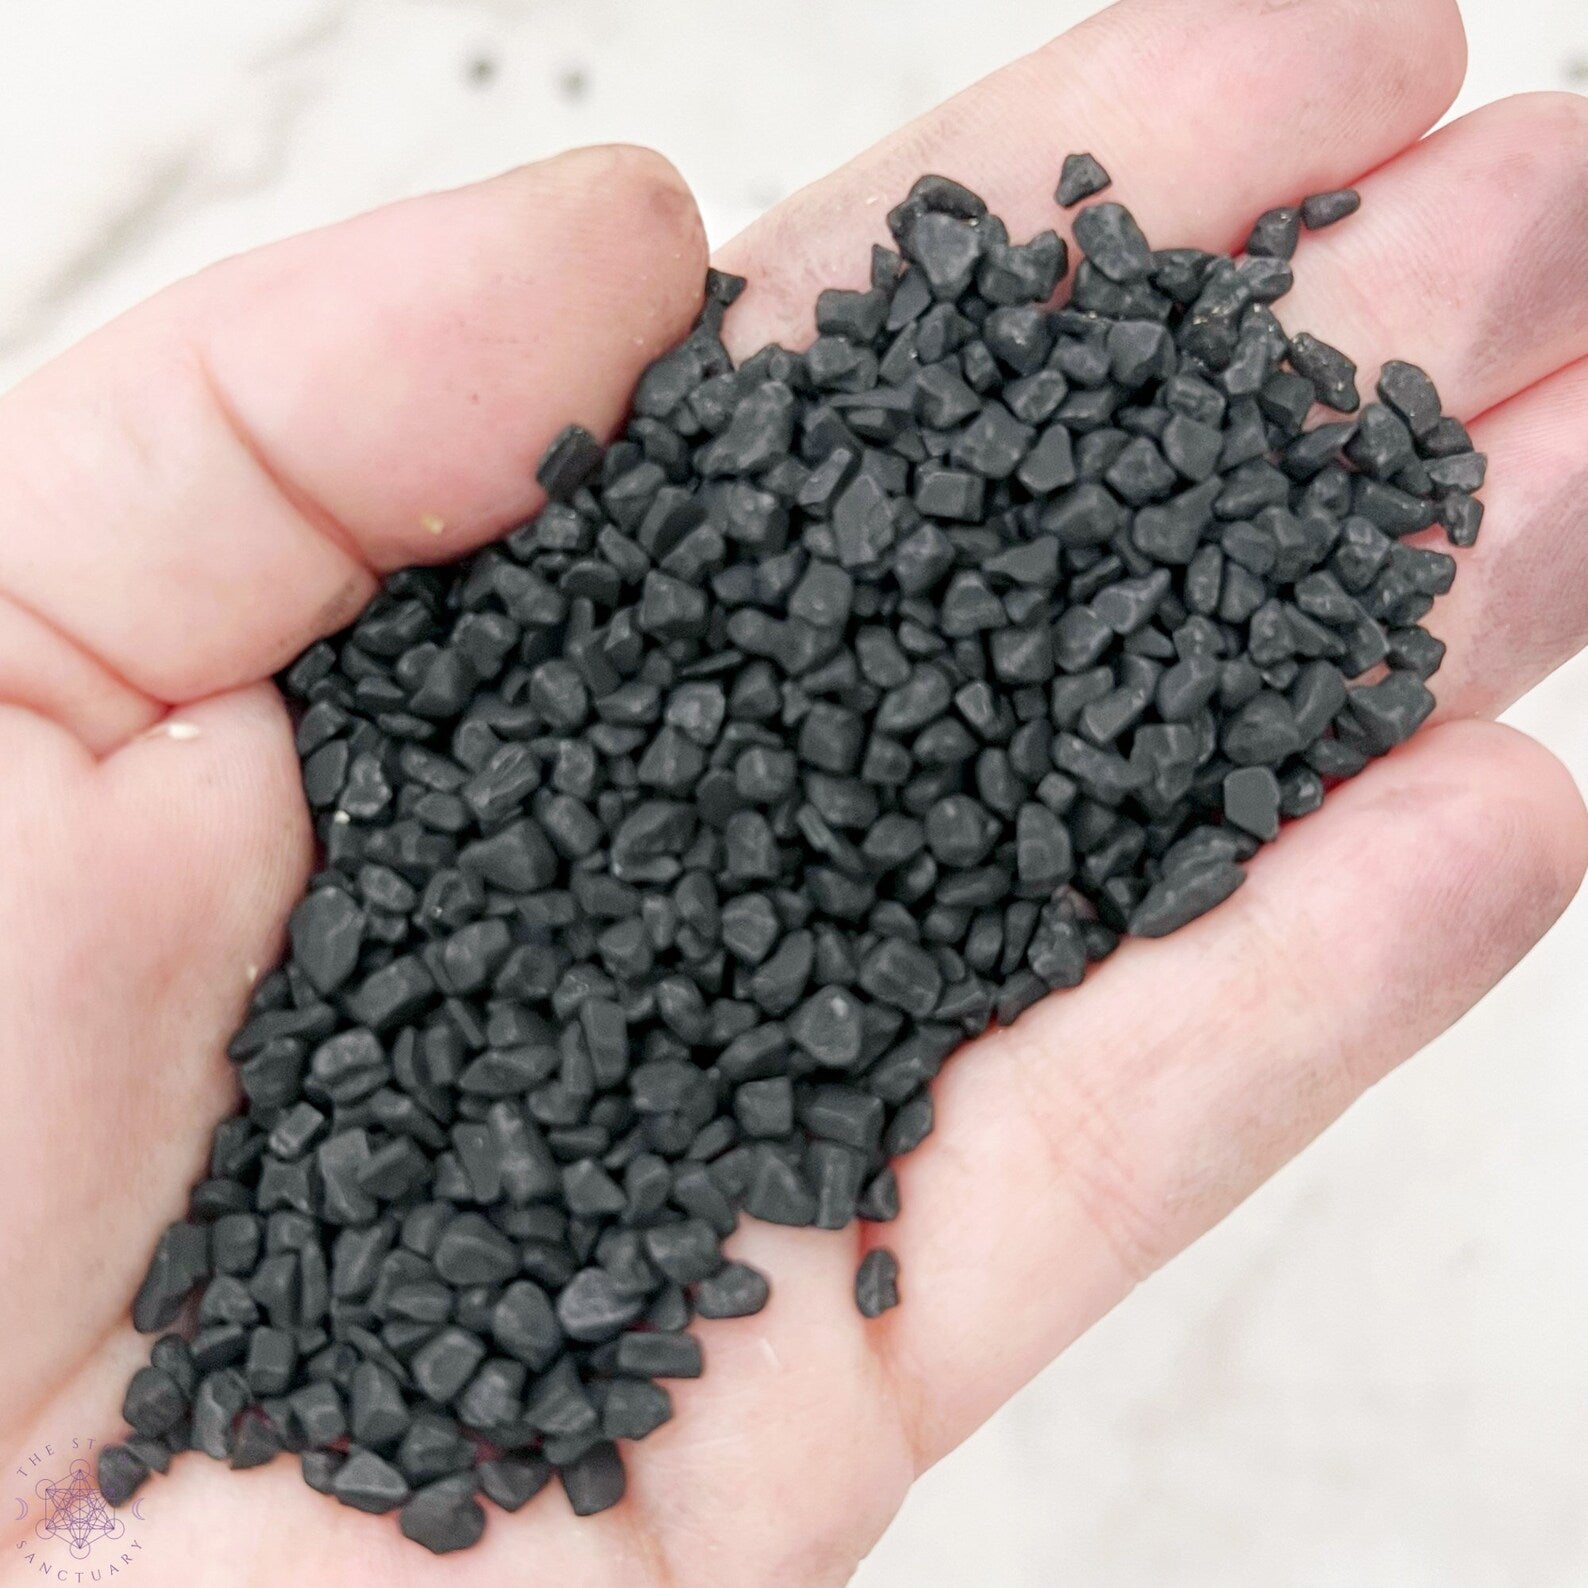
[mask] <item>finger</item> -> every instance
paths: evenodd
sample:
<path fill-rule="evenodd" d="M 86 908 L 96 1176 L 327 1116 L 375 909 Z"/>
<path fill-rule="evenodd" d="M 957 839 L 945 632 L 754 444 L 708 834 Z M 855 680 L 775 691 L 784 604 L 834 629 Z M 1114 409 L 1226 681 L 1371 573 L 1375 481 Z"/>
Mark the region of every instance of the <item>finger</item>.
<path fill-rule="evenodd" d="M 1521 96 L 1489 105 L 1444 128 L 1362 183 L 1363 210 L 1347 223 L 1304 238 L 1295 261 L 1297 289 L 1276 307 L 1287 329 L 1311 332 L 1342 349 L 1359 364 L 1363 398 L 1370 396 L 1381 364 L 1392 357 L 1421 364 L 1433 376 L 1448 412 L 1470 419 L 1588 353 L 1588 97 L 1562 93 Z"/>
<path fill-rule="evenodd" d="M 891 136 L 835 174 L 790 197 L 721 252 L 724 267 L 748 275 L 750 283 L 728 326 L 738 349 L 809 336 L 814 295 L 823 287 L 863 279 L 869 243 L 888 241 L 883 216 L 924 170 L 946 174 L 974 187 L 1017 236 L 1065 223 L 1051 198 L 1064 154 L 1091 149 L 1115 177 L 1117 191 L 1158 245 L 1233 246 L 1263 208 L 1353 180 L 1418 138 L 1449 107 L 1465 72 L 1465 41 L 1454 0 L 1312 0 L 1282 6 L 1260 0 L 1125 0 L 1106 12 L 983 81 Z"/>
<path fill-rule="evenodd" d="M 1473 427 L 1474 442 L 1491 460 L 1484 526 L 1476 549 L 1461 553 L 1460 573 L 1450 593 L 1437 603 L 1426 625 L 1448 643 L 1448 657 L 1434 684 L 1442 716 L 1491 715 L 1504 709 L 1588 644 L 1588 362 L 1586 358 L 1497 409 Z"/>
<path fill-rule="evenodd" d="M 0 1332 L 8 1371 L 0 1381 L 0 1440 L 93 1344 L 123 1320 L 160 1226 L 181 1214 L 190 1185 L 203 1175 L 210 1129 L 232 1102 L 236 1087 L 214 1033 L 235 1029 L 254 979 L 275 955 L 281 922 L 308 869 L 310 839 L 285 712 L 273 689 L 258 687 L 184 709 L 179 720 L 97 765 L 65 731 L 24 710 L 0 707 L 0 755 L 8 782 L 0 810 L 0 982 L 0 1091 L 20 1104 L 0 1111 L 0 1203 L 8 1213 L 0 1253 Z"/>
<path fill-rule="evenodd" d="M 1218 1221 L 1382 1075 L 1445 1027 L 1504 975 L 1564 908 L 1588 864 L 1588 822 L 1570 777 L 1544 750 L 1506 728 L 1468 723 L 1437 728 L 1332 797 L 1324 813 L 1290 827 L 1229 904 L 1167 941 L 1130 943 L 1076 990 L 1044 1001 L 1019 1022 L 950 1062 L 936 1090 L 938 1130 L 899 1170 L 904 1214 L 891 1231 L 911 1300 L 882 1322 L 900 1381 L 914 1394 L 922 1460 L 939 1457 L 1142 1278 Z"/>
<path fill-rule="evenodd" d="M 0 590 L 65 634 L 135 688 L 160 701 L 189 701 L 267 675 L 319 633 L 348 620 L 372 591 L 374 569 L 453 557 L 524 516 L 541 500 L 532 472 L 548 440 L 571 419 L 604 433 L 620 419 L 639 369 L 686 330 L 699 302 L 705 250 L 693 203 L 669 165 L 643 150 L 604 148 L 581 151 L 469 188 L 404 203 L 215 267 L 130 313 L 0 400 L 0 478 L 7 492 L 8 531 L 0 540 Z"/>

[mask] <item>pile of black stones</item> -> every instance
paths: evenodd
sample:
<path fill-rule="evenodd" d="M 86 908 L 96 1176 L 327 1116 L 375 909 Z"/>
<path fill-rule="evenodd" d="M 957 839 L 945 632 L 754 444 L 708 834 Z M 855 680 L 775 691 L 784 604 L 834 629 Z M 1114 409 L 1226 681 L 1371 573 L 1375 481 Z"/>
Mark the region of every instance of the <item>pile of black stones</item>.
<path fill-rule="evenodd" d="M 895 1217 L 894 1161 L 932 1129 L 932 1079 L 959 1044 L 1079 980 L 1124 937 L 1169 934 L 1231 895 L 1256 848 L 1422 724 L 1444 647 L 1419 624 L 1454 576 L 1453 558 L 1409 539 L 1439 523 L 1458 547 L 1476 539 L 1484 462 L 1421 370 L 1395 362 L 1365 407 L 1348 357 L 1276 320 L 1300 233 L 1350 216 L 1356 194 L 1329 193 L 1261 217 L 1241 258 L 1149 246 L 1127 209 L 1098 201 L 1074 216 L 1081 261 L 1060 307 L 1069 249 L 1051 229 L 1021 244 L 958 182 L 925 176 L 888 218 L 897 249 L 874 248 L 869 289 L 823 291 L 806 351 L 767 347 L 735 369 L 718 335 L 742 281 L 712 272 L 696 330 L 643 374 L 623 437 L 604 448 L 576 425 L 557 437 L 538 470 L 550 502 L 531 522 L 457 564 L 396 573 L 346 632 L 312 647 L 284 675 L 323 863 L 290 919 L 290 949 L 229 1046 L 247 1106 L 216 1128 L 209 1174 L 159 1243 L 133 1318 L 159 1339 L 124 1399 L 131 1435 L 102 1453 L 98 1481 L 113 1505 L 188 1447 L 243 1469 L 297 1452 L 305 1481 L 441 1552 L 473 1544 L 486 1523 L 478 1494 L 515 1511 L 557 1474 L 576 1513 L 609 1508 L 625 1491 L 617 1441 L 643 1438 L 672 1414 L 666 1381 L 702 1372 L 692 1319 L 748 1316 L 767 1302 L 767 1279 L 721 1253 L 740 1216 L 833 1230 Z M 868 1317 L 898 1301 L 894 1259 L 873 1243 L 855 1290 Z M 1071 157 L 1057 198 L 1075 205 L 1109 185 L 1095 160 Z"/>

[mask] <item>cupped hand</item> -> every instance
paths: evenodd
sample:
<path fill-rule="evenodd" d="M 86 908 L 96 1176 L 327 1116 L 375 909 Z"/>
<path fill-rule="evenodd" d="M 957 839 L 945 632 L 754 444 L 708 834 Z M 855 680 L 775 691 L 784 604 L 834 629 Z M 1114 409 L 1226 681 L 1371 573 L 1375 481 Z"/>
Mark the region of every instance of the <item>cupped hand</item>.
<path fill-rule="evenodd" d="M 1087 980 L 956 1056 L 936 1086 L 937 1132 L 900 1167 L 904 1306 L 867 1323 L 851 1300 L 857 1236 L 745 1224 L 732 1250 L 773 1276 L 773 1302 L 755 1319 L 700 1324 L 708 1373 L 675 1389 L 679 1415 L 632 1456 L 628 1498 L 609 1514 L 578 1521 L 556 1489 L 491 1526 L 478 1549 L 441 1560 L 304 1487 L 292 1457 L 240 1474 L 190 1455 L 143 1491 L 140 1580 L 216 1588 L 270 1581 L 814 1588 L 845 1581 L 923 1471 L 1142 1279 L 1217 1221 L 1369 1086 L 1479 999 L 1550 925 L 1583 875 L 1588 833 L 1578 792 L 1546 751 L 1488 720 L 1588 639 L 1588 100 L 1547 95 L 1492 105 L 1424 139 L 1460 86 L 1465 46 L 1452 0 L 1130 0 L 963 94 L 765 217 L 718 261 L 752 281 L 728 325 L 736 350 L 807 337 L 817 289 L 862 282 L 887 209 L 924 170 L 967 181 L 1022 235 L 1057 222 L 1049 197 L 1064 153 L 1095 150 L 1156 243 L 1230 249 L 1268 206 L 1355 182 L 1366 202 L 1352 222 L 1304 240 L 1283 318 L 1351 352 L 1368 382 L 1384 358 L 1423 363 L 1492 461 L 1486 530 L 1431 624 L 1451 645 L 1433 723 L 1265 850 L 1236 899 L 1171 940 L 1130 943 Z M 408 203 L 214 267 L 119 320 L 0 401 L 0 1080 L 0 1470 L 27 1473 L 29 1454 L 119 1432 L 119 1393 L 146 1350 L 127 1314 L 158 1229 L 181 1211 L 233 1089 L 223 1049 L 313 860 L 289 723 L 269 676 L 316 636 L 346 623 L 391 568 L 460 555 L 534 511 L 533 461 L 566 421 L 610 431 L 641 366 L 685 332 L 697 308 L 706 252 L 692 201 L 664 161 L 618 148 L 583 151 L 470 188 Z M 5 1526 L 4 1551 L 31 1540 L 33 1518 Z"/>

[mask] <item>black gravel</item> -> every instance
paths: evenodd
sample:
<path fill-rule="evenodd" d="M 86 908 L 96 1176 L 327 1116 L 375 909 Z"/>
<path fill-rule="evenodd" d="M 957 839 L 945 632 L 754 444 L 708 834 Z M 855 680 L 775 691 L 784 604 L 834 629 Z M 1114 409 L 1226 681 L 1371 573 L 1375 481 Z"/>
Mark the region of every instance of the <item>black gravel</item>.
<path fill-rule="evenodd" d="M 289 922 L 290 948 L 230 1045 L 246 1107 L 220 1126 L 188 1216 L 162 1234 L 132 1312 L 138 1329 L 161 1335 L 125 1393 L 129 1438 L 102 1451 L 99 1481 L 114 1505 L 188 1447 L 246 1468 L 292 1452 L 311 1487 L 367 1512 L 398 1512 L 402 1533 L 437 1553 L 468 1547 L 486 1525 L 478 1496 L 515 1511 L 556 1477 L 580 1515 L 617 1504 L 626 1487 L 620 1449 L 671 1418 L 671 1382 L 703 1372 L 692 1320 L 743 1318 L 767 1305 L 768 1279 L 722 1252 L 740 1217 L 835 1230 L 898 1215 L 896 1160 L 932 1130 L 932 1080 L 958 1044 L 1080 979 L 1128 934 L 1158 938 L 1232 895 L 1256 849 L 1424 722 L 1443 648 L 1420 624 L 1456 570 L 1424 532 L 1472 545 L 1486 466 L 1420 369 L 1391 362 L 1365 406 L 1349 356 L 1276 320 L 1300 235 L 1353 213 L 1355 193 L 1324 194 L 1259 217 L 1241 259 L 1152 246 L 1121 204 L 1095 203 L 1074 217 L 1080 263 L 1058 308 L 1069 250 L 1052 230 L 1020 243 L 958 182 L 927 176 L 888 217 L 897 247 L 874 249 L 869 288 L 822 292 L 810 349 L 766 348 L 735 370 L 718 333 L 742 282 L 712 272 L 699 327 L 641 377 L 627 431 L 608 447 L 570 425 L 539 465 L 550 502 L 536 518 L 457 565 L 397 573 L 348 631 L 312 647 L 284 674 L 322 865 Z M 854 1287 L 866 1319 L 899 1304 L 895 1257 L 872 1246 Z M 1094 159 L 1071 157 L 1056 197 L 1077 205 L 1111 185 Z"/>
<path fill-rule="evenodd" d="M 867 1254 L 858 1269 L 855 1289 L 858 1308 L 865 1317 L 875 1319 L 899 1304 L 898 1283 L 898 1265 L 893 1253 L 885 1248 L 876 1248 Z"/>

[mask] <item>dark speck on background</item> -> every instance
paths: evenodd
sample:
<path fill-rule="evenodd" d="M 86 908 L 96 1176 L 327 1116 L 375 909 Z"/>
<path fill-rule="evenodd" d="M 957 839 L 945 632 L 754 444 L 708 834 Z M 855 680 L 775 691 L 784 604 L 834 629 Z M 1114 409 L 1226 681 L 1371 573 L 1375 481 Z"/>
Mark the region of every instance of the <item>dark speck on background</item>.
<path fill-rule="evenodd" d="M 1567 57 L 1563 66 L 1565 81 L 1574 88 L 1588 85 L 1588 50 Z"/>
<path fill-rule="evenodd" d="M 561 72 L 557 80 L 557 89 L 562 98 L 571 103 L 577 103 L 587 96 L 589 89 L 589 79 L 585 70 L 578 66 L 572 66 Z"/>
<path fill-rule="evenodd" d="M 484 87 L 493 82 L 499 70 L 499 64 L 495 56 L 482 52 L 471 58 L 465 68 L 466 79 L 471 86 Z"/>

